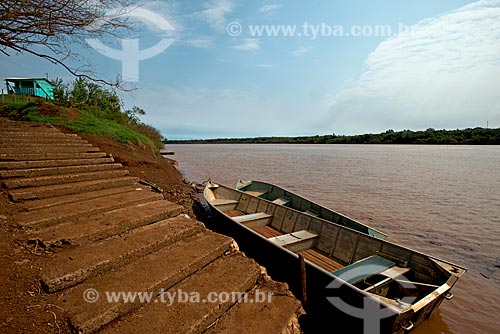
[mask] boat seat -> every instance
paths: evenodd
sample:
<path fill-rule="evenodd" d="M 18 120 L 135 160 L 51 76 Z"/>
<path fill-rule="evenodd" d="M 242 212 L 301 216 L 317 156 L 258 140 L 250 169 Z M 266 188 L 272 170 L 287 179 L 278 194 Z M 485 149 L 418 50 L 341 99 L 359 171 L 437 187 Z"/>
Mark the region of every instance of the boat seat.
<path fill-rule="evenodd" d="M 231 210 L 236 208 L 238 204 L 238 201 L 234 200 L 226 199 L 215 199 L 210 202 L 213 206 L 214 206 L 218 208 L 219 210 L 224 211 Z"/>
<path fill-rule="evenodd" d="M 231 204 L 236 204 L 239 202 L 235 200 L 221 199 L 215 199 L 210 202 L 215 206 Z"/>
<path fill-rule="evenodd" d="M 233 220 L 246 226 L 250 228 L 254 228 L 262 226 L 265 226 L 269 224 L 273 216 L 263 212 L 257 212 L 259 213 L 248 214 L 240 216 L 232 217 Z"/>
<path fill-rule="evenodd" d="M 363 259 L 336 271 L 332 272 L 332 274 L 338 277 L 351 284 L 355 284 L 371 276 L 382 273 L 395 266 L 396 263 L 378 255 L 374 255 Z"/>
<path fill-rule="evenodd" d="M 249 191 L 245 191 L 243 192 L 252 196 L 259 197 L 260 197 L 266 194 L 267 192 L 267 190 L 261 190 L 263 191 L 255 190 L 247 190 Z"/>
<path fill-rule="evenodd" d="M 297 231 L 267 239 L 272 242 L 278 245 L 288 249 L 294 252 L 299 252 L 313 247 L 318 237 L 318 234 L 312 231 L 304 230 Z"/>
<path fill-rule="evenodd" d="M 368 280 L 366 278 L 364 283 L 369 286 L 362 290 L 369 292 L 379 287 L 384 285 L 389 282 L 409 272 L 411 268 L 397 267 L 399 266 L 394 266 L 381 272 L 376 276 L 370 276 L 376 278 L 376 280 L 371 280 L 374 282 L 367 282 Z"/>
<path fill-rule="evenodd" d="M 281 198 L 277 198 L 271 202 L 279 205 L 285 206 L 289 204 L 291 200 L 287 198 L 283 197 L 279 197 Z"/>
<path fill-rule="evenodd" d="M 303 213 L 305 213 L 312 216 L 317 217 L 319 217 L 319 213 L 314 211 L 308 210 L 307 210 Z"/>
<path fill-rule="evenodd" d="M 394 266 L 380 273 L 382 275 L 389 278 L 394 279 L 409 272 L 410 270 L 410 268 L 406 268 L 402 267 Z"/>

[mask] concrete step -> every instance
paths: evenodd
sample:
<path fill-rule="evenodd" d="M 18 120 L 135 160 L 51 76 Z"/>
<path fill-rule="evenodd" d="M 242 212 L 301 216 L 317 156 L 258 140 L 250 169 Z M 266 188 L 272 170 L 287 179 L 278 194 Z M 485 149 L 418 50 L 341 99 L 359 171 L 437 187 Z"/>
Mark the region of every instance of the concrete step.
<path fill-rule="evenodd" d="M 84 145 L 66 145 L 62 146 L 42 145 L 23 146 L 21 147 L 9 146 L 7 147 L 0 145 L 0 154 L 34 154 L 65 153 L 77 153 L 96 152 L 100 152 L 99 148 L 91 145 L 86 144 Z"/>
<path fill-rule="evenodd" d="M 0 133 L 0 145 L 6 146 L 7 145 L 34 145 L 32 144 L 41 145 L 64 144 L 76 145 L 77 144 L 88 144 L 88 141 L 82 139 L 78 137 L 71 137 L 49 138 L 40 137 L 36 138 L 15 138 L 3 137 Z"/>
<path fill-rule="evenodd" d="M 0 125 L 1 123 L 3 128 L 14 127 L 37 127 L 54 128 L 53 126 L 45 123 L 38 123 L 23 121 L 14 121 L 7 118 L 1 117 L 0 118 Z"/>
<path fill-rule="evenodd" d="M 63 184 L 37 187 L 33 187 L 25 189 L 18 189 L 9 191 L 9 197 L 14 201 L 41 199 L 65 195 L 77 194 L 78 193 L 98 190 L 115 187 L 119 187 L 136 184 L 138 182 L 138 178 L 125 176 L 127 177 L 120 177 L 116 178 L 95 180 L 91 181 L 75 182 Z"/>
<path fill-rule="evenodd" d="M 50 124 L 19 121 L 14 121 L 4 118 L 0 118 L 1 129 L 7 129 L 52 129 L 58 131 L 60 131 Z"/>
<path fill-rule="evenodd" d="M 2 125 L 0 128 L 0 134 L 4 132 L 57 132 L 62 132 L 54 127 L 41 125 L 42 126 L 26 126 L 24 125 L 18 126 L 1 123 Z"/>
<path fill-rule="evenodd" d="M 181 215 L 133 230 L 126 234 L 109 238 L 100 242 L 83 245 L 57 253 L 45 261 L 42 270 L 42 284 L 49 293 L 64 289 L 77 284 L 89 277 L 126 265 L 132 261 L 145 256 L 200 232 L 204 230 L 204 226 L 198 222 Z"/>
<path fill-rule="evenodd" d="M 70 183 L 103 179 L 114 178 L 125 176 L 129 174 L 128 170 L 122 169 L 115 169 L 117 170 L 97 171 L 93 172 L 79 173 L 56 175 L 35 177 L 6 179 L 2 183 L 9 189 L 13 189 L 29 187 L 36 187 L 54 185 L 60 185 Z"/>
<path fill-rule="evenodd" d="M 1 137 L 8 137 L 18 139 L 16 138 L 25 139 L 38 138 L 40 137 L 56 139 L 59 138 L 79 138 L 78 135 L 74 134 L 66 134 L 59 131 L 51 132 L 40 133 L 27 131 L 2 131 L 0 134 Z"/>
<path fill-rule="evenodd" d="M 221 316 L 236 302 L 231 297 L 228 301 L 221 300 L 212 302 L 214 294 L 221 294 L 221 297 L 232 292 L 245 292 L 251 289 L 255 284 L 260 275 L 260 267 L 252 260 L 239 253 L 219 258 L 202 269 L 171 288 L 163 298 L 157 298 L 158 302 L 149 303 L 135 313 L 131 313 L 111 324 L 100 333 L 107 334 L 155 333 L 162 334 L 203 333 L 208 326 Z M 184 292 L 188 294 L 197 293 L 200 297 L 200 302 L 183 302 L 178 296 Z M 260 312 L 265 317 L 257 317 L 251 314 L 247 315 L 258 322 L 266 322 L 270 318 L 265 312 Z M 252 333 L 281 333 L 281 331 L 262 331 L 258 330 Z M 240 333 L 245 328 L 240 328 L 231 333 Z M 169 305 L 168 295 L 175 296 Z M 260 303 L 257 307 L 263 307 Z"/>
<path fill-rule="evenodd" d="M 65 222 L 67 221 L 89 216 L 130 206 L 154 201 L 163 200 L 163 195 L 150 191 L 136 191 L 134 192 L 126 192 L 88 200 L 83 202 L 67 204 L 59 207 L 51 207 L 34 211 L 20 213 L 16 216 L 15 220 L 21 227 L 42 228 Z"/>
<path fill-rule="evenodd" d="M 63 293 L 59 298 L 58 305 L 68 311 L 71 325 L 78 333 L 90 333 L 120 317 L 140 307 L 143 303 L 137 300 L 133 302 L 126 302 L 122 301 L 112 302 L 107 300 L 105 293 L 125 291 L 150 293 L 155 296 L 161 290 L 170 288 L 221 256 L 233 246 L 233 240 L 227 237 L 206 230 L 196 235 L 178 242 L 166 248 L 162 249 L 126 266 L 89 279 Z M 100 298 L 91 303 L 84 301 L 83 296 L 88 293 L 89 289 L 93 289 L 100 293 Z M 149 320 L 151 326 L 153 321 Z"/>
<path fill-rule="evenodd" d="M 47 160 L 25 161 L 7 161 L 9 162 L 0 161 L 0 170 L 22 169 L 41 168 L 56 167 L 71 166 L 75 166 L 97 164 L 111 163 L 115 160 L 111 157 L 104 158 L 76 159 L 52 160 Z"/>
<path fill-rule="evenodd" d="M 256 291 L 248 298 L 257 301 L 265 299 L 265 302 L 239 303 L 235 305 L 211 327 L 203 334 L 231 334 L 236 333 L 243 334 L 266 333 L 301 333 L 298 317 L 304 313 L 300 302 L 292 295 L 288 295 L 282 292 L 288 290 L 288 287 L 282 283 L 272 282 L 258 288 L 259 299 L 256 298 Z M 282 286 L 277 289 L 278 284 Z"/>
<path fill-rule="evenodd" d="M 0 160 L 15 161 L 21 161 L 50 160 L 78 159 L 86 159 L 106 157 L 108 155 L 104 152 L 82 153 L 52 153 L 48 152 L 46 153 L 23 153 L 15 154 L 17 153 L 5 154 L 0 154 Z"/>
<path fill-rule="evenodd" d="M 25 149 L 35 148 L 36 149 L 52 148 L 75 147 L 86 147 L 90 148 L 95 146 L 85 141 L 74 141 L 76 140 L 68 141 L 59 141 L 51 143 L 47 143 L 27 142 L 19 143 L 14 140 L 8 142 L 0 140 L 0 148 L 6 148 L 19 147 Z"/>
<path fill-rule="evenodd" d="M 110 163 L 106 164 L 87 165 L 77 166 L 68 166 L 60 167 L 40 168 L 22 169 L 12 170 L 0 170 L 0 178 L 5 179 L 9 178 L 22 177 L 36 177 L 56 175 L 61 175 L 73 173 L 81 173 L 114 170 L 122 168 L 122 164 L 118 163 Z"/>
<path fill-rule="evenodd" d="M 106 212 L 59 224 L 38 230 L 30 230 L 28 237 L 31 240 L 38 240 L 49 247 L 70 244 L 74 245 L 88 243 L 103 239 L 163 220 L 179 215 L 183 209 L 181 206 L 165 200 L 161 200 Z"/>
<path fill-rule="evenodd" d="M 41 128 L 39 129 L 35 128 L 27 130 L 25 128 L 24 130 L 19 128 L 20 129 L 4 129 L 0 130 L 0 137 L 26 138 L 31 138 L 35 135 L 42 137 L 46 136 L 49 137 L 56 137 L 61 138 L 64 134 L 57 130 L 53 129 Z"/>
<path fill-rule="evenodd" d="M 14 132 L 27 133 L 46 132 L 61 133 L 63 132 L 54 127 L 47 124 L 43 124 L 32 126 L 27 125 L 23 125 L 7 124 L 1 123 L 2 125 L 0 128 L 0 134 L 3 133 Z"/>
<path fill-rule="evenodd" d="M 129 192 L 143 191 L 150 192 L 151 188 L 146 186 L 140 185 L 133 186 L 115 187 L 94 191 L 84 192 L 71 195 L 66 195 L 60 196 L 37 200 L 28 201 L 23 203 L 22 204 L 23 209 L 31 211 L 38 210 L 46 208 L 56 208 L 59 206 L 73 203 L 77 203 L 97 198 L 110 196 L 112 195 Z"/>
<path fill-rule="evenodd" d="M 30 135 L 31 134 L 35 134 L 38 132 L 47 132 L 66 135 L 77 135 L 72 133 L 64 133 L 60 130 L 54 127 L 47 124 L 39 124 L 39 126 L 29 126 L 23 125 L 13 126 L 8 124 L 6 125 L 2 124 L 3 126 L 1 127 L 0 134 L 5 133 L 10 133 L 14 132 L 17 133 Z"/>

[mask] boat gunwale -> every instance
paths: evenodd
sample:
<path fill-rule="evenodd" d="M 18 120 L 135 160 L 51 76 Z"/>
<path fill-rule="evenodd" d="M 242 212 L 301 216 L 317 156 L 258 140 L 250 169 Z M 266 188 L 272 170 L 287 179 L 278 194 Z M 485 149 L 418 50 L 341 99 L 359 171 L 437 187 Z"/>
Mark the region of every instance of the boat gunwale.
<path fill-rule="evenodd" d="M 384 236 L 384 238 L 388 238 L 387 234 L 378 230 L 359 221 L 345 214 L 338 212 L 318 203 L 313 201 L 306 197 L 295 193 L 283 187 L 278 186 L 271 183 L 266 182 L 257 180 L 239 180 L 237 183 L 241 181 L 246 182 L 258 182 L 265 185 L 278 188 L 293 195 L 303 199 L 313 204 L 330 211 L 338 215 L 346 218 L 360 225 L 365 227 L 369 230 L 372 230 Z M 286 207 L 295 210 L 299 212 L 306 213 L 295 208 L 284 206 Z M 335 223 L 332 220 L 331 223 L 345 227 L 349 228 L 349 227 Z M 329 220 L 320 217 L 316 217 L 327 221 Z M 244 187 L 251 186 L 251 183 L 244 186 Z M 236 188 L 236 190 L 244 192 L 243 190 Z M 248 194 L 252 197 L 254 195 Z M 376 238 L 382 240 L 386 239 Z M 265 198 L 257 197 L 263 199 Z"/>

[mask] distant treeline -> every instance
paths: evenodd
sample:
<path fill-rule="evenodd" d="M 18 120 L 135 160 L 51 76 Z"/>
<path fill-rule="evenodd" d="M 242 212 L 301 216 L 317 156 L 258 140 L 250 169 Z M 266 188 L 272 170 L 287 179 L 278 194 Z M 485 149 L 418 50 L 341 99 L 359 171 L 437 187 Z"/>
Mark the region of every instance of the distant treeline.
<path fill-rule="evenodd" d="M 430 128 L 424 131 L 415 131 L 407 130 L 399 131 L 387 130 L 386 132 L 377 134 L 368 134 L 347 136 L 343 135 L 325 135 L 290 137 L 267 137 L 245 138 L 227 138 L 200 140 L 166 140 L 165 143 L 178 144 L 212 144 L 221 143 L 240 144 L 244 143 L 253 144 L 445 144 L 456 145 L 460 144 L 481 145 L 500 145 L 500 128 L 495 129 L 483 128 L 478 128 L 458 130 L 437 130 Z"/>

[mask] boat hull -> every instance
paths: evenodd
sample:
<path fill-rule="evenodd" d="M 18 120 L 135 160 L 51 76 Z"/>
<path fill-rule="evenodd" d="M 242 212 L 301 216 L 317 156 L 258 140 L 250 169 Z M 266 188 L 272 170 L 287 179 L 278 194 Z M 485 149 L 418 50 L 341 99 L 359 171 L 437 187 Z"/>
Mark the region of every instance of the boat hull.
<path fill-rule="evenodd" d="M 335 226 L 318 218 L 312 218 L 303 213 L 278 213 L 278 207 L 264 199 L 250 199 L 242 192 L 219 185 L 213 184 L 205 188 L 204 197 L 213 213 L 213 228 L 218 231 L 234 238 L 242 251 L 266 268 L 271 277 L 276 280 L 288 283 L 290 289 L 299 299 L 306 300 L 304 307 L 308 315 L 307 327 L 312 327 L 312 331 L 331 327 L 333 331 L 344 324 L 349 324 L 350 333 L 366 333 L 365 326 L 372 329 L 377 326 L 375 333 L 404 333 L 426 320 L 441 303 L 458 278 L 466 269 L 402 247 L 361 233 L 345 227 Z M 379 297 L 358 286 L 348 283 L 344 276 L 338 276 L 310 261 L 305 261 L 302 271 L 298 252 L 285 248 L 256 232 L 255 225 L 241 223 L 234 217 L 229 217 L 228 212 L 237 207 L 246 212 L 246 217 L 261 217 L 267 212 L 273 213 L 273 217 L 281 217 L 280 229 L 297 231 L 285 224 L 286 217 L 295 217 L 295 228 L 304 217 L 310 221 L 306 228 L 317 228 L 326 233 L 328 229 L 337 230 L 335 244 L 351 240 L 364 249 L 370 243 L 377 245 L 377 252 L 395 256 L 408 256 L 411 260 L 406 264 L 418 269 L 421 274 L 438 275 L 440 271 L 446 271 L 446 266 L 458 270 L 459 274 L 455 276 L 448 273 L 440 275 L 445 281 L 438 280 L 435 284 L 440 284 L 439 288 L 425 288 L 422 299 L 413 305 L 406 299 L 401 302 Z M 350 261 L 344 268 L 353 267 L 363 259 L 357 258 L 353 250 Z M 394 281 L 389 289 L 399 288 L 405 284 Z M 320 237 L 318 243 L 320 248 L 325 246 Z M 437 269 L 431 273 L 425 265 Z M 330 245 L 330 253 L 334 254 L 335 247 Z M 305 296 L 303 284 L 305 276 Z M 395 275 L 400 279 L 406 277 Z M 422 283 L 422 285 L 439 286 Z M 417 275 L 413 279 L 422 278 Z M 257 211 L 263 211 L 260 216 Z M 395 266 L 393 268 L 406 269 Z"/>
<path fill-rule="evenodd" d="M 354 307 L 363 308 L 363 297 L 344 284 L 335 290 L 326 288 L 336 279 L 313 264 L 305 262 L 307 303 L 303 305 L 306 312 L 309 316 L 305 327 L 313 332 L 332 327 L 332 333 L 346 327 L 342 324 L 349 324 L 349 333 L 364 333 L 364 319 L 345 313 L 330 302 L 328 298 L 340 298 L 348 301 Z M 298 299 L 302 300 L 302 279 L 299 259 L 297 255 L 290 252 L 283 248 L 269 242 L 240 224 L 236 223 L 222 213 L 215 210 L 213 219 L 217 221 L 217 231 L 233 238 L 238 244 L 241 251 L 258 262 L 261 266 L 265 267 L 269 275 L 275 280 L 287 283 L 290 290 Z M 404 331 L 392 331 L 401 323 L 405 323 L 405 317 L 397 313 L 380 320 L 380 334 L 388 333 L 404 333 Z M 367 308 L 366 313 L 370 312 Z"/>

